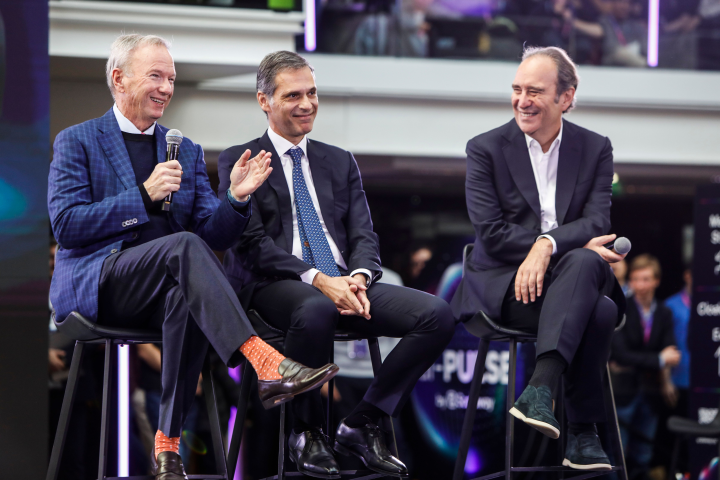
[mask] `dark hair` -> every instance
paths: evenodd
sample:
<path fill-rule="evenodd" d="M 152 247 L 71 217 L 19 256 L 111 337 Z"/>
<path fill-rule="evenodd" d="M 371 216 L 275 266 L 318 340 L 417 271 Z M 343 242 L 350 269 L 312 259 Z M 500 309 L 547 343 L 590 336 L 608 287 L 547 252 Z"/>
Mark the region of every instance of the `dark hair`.
<path fill-rule="evenodd" d="M 559 101 L 560 95 L 573 88 L 577 91 L 579 83 L 579 74 L 576 66 L 565 50 L 557 47 L 525 47 L 522 57 L 522 62 L 536 55 L 541 55 L 550 58 L 555 64 L 557 68 L 557 82 L 556 89 L 557 93 L 556 102 Z M 566 113 L 576 107 L 576 98 L 574 97 L 572 103 L 563 113 Z"/>
<path fill-rule="evenodd" d="M 297 70 L 307 67 L 314 74 L 314 69 L 304 58 L 294 52 L 286 51 L 276 51 L 265 56 L 261 62 L 258 70 L 257 77 L 256 88 L 258 92 L 262 92 L 272 99 L 277 86 L 275 80 L 278 74 L 284 70 L 290 69 Z"/>

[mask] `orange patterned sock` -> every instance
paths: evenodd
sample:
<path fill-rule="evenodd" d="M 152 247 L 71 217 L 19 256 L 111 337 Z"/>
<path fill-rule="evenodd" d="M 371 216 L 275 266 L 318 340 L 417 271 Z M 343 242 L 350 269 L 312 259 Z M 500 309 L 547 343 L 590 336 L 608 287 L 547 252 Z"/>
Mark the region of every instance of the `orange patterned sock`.
<path fill-rule="evenodd" d="M 155 438 L 155 452 L 156 458 L 159 453 L 166 451 L 170 451 L 179 454 L 180 437 L 175 437 L 171 438 L 166 436 L 161 430 L 157 430 Z"/>
<path fill-rule="evenodd" d="M 240 347 L 240 351 L 252 365 L 256 372 L 259 380 L 277 380 L 283 378 L 278 372 L 278 367 L 285 357 L 272 347 L 257 336 L 253 335 Z"/>

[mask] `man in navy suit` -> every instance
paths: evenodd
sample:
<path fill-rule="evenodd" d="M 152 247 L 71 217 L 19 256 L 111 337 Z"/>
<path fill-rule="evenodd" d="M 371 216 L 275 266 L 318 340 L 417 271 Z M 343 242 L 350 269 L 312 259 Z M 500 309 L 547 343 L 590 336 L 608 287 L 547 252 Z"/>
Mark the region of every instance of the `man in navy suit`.
<path fill-rule="evenodd" d="M 116 103 L 104 116 L 63 130 L 56 138 L 49 179 L 48 202 L 52 228 L 59 245 L 50 295 L 57 323 L 74 311 L 102 324 L 127 328 L 140 327 L 163 330 L 162 394 L 153 460 L 155 474 L 163 480 L 178 480 L 186 478 L 178 451 L 181 429 L 192 405 L 201 368 L 210 343 L 228 366 L 236 366 L 244 355 L 258 372 L 260 396 L 267 407 L 287 401 L 296 394 L 318 387 L 338 372 L 334 364 L 312 370 L 284 357 L 256 336 L 212 249 L 223 250 L 231 246 L 244 231 L 253 212 L 249 196 L 271 175 L 269 154 L 262 152 L 252 159 L 247 151 L 231 167 L 230 180 L 219 201 L 208 180 L 202 149 L 185 137 L 176 160 L 158 163 L 165 157 L 167 129 L 157 123 L 174 94 L 175 69 L 168 42 L 158 36 L 123 35 L 113 43 L 107 66 L 107 82 Z M 161 210 L 163 199 L 173 193 L 170 212 Z"/>
<path fill-rule="evenodd" d="M 318 99 L 313 70 L 303 58 L 292 52 L 279 51 L 268 55 L 261 63 L 257 77 L 257 98 L 270 126 L 264 135 L 243 145 L 229 148 L 219 156 L 220 196 L 230 183 L 232 166 L 238 153 L 247 150 L 272 152 L 276 167 L 267 181 L 253 195 L 254 214 L 240 240 L 226 255 L 224 264 L 231 283 L 238 293 L 244 307 L 257 310 L 266 322 L 287 332 L 285 353 L 311 366 L 325 364 L 333 347 L 333 335 L 336 328 L 351 330 L 371 336 L 403 337 L 387 357 L 360 404 L 338 427 L 336 449 L 342 453 L 350 452 L 362 458 L 366 465 L 376 472 L 401 477 L 408 476 L 406 466 L 388 452 L 383 433 L 377 425 L 383 415 L 398 415 L 419 378 L 436 360 L 454 333 L 454 321 L 448 304 L 441 299 L 418 291 L 377 282 L 381 275 L 378 238 L 373 229 L 369 210 L 356 161 L 350 152 L 308 138 L 318 111 Z M 321 430 L 323 419 L 320 394 L 316 391 L 295 397 L 292 407 L 292 432 L 289 438 L 290 457 L 302 473 L 322 478 L 339 478 L 337 464 Z"/>
<path fill-rule="evenodd" d="M 467 145 L 466 202 L 477 237 L 467 264 L 467 271 L 451 303 L 456 317 L 465 322 L 481 310 L 504 326 L 537 333 L 537 365 L 531 380 L 510 413 L 554 439 L 559 437 L 559 425 L 553 414 L 552 395 L 558 380 L 564 372 L 567 412 L 570 424 L 564 465 L 579 469 L 610 468 L 610 463 L 599 442 L 595 423 L 605 421 L 602 383 L 614 328 L 624 312 L 625 300 L 608 264 L 624 257 L 602 246 L 616 237 L 606 234 L 610 228 L 611 187 L 613 174 L 612 148 L 609 139 L 562 119 L 564 114 L 573 108 L 579 80 L 576 67 L 564 51 L 554 47 L 526 49 L 512 86 L 512 104 L 516 118 L 507 124 L 470 140 Z"/>

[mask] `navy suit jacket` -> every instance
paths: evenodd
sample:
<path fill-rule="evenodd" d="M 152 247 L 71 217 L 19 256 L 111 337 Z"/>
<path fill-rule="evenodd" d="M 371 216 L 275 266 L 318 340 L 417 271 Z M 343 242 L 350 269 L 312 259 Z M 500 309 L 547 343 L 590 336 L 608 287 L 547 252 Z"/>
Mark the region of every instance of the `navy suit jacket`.
<path fill-rule="evenodd" d="M 456 318 L 465 322 L 481 309 L 492 318 L 499 318 L 503 299 L 514 275 L 541 233 L 540 200 L 525 137 L 514 119 L 507 124 L 471 139 L 467 145 L 466 201 L 470 218 L 476 232 L 476 238 L 471 256 L 467 261 L 466 273 L 451 303 Z M 563 135 L 559 153 L 556 194 L 556 213 L 559 227 L 549 232 L 557 244 L 557 251 L 552 260 L 553 264 L 570 250 L 583 247 L 590 239 L 606 234 L 610 228 L 610 214 L 613 167 L 612 147 L 609 139 L 567 121 L 563 119 Z M 612 299 L 622 303 L 616 296 L 619 287 L 615 282 Z M 624 302 L 618 306 L 622 316 Z"/>
<path fill-rule="evenodd" d="M 244 307 L 248 309 L 253 292 L 258 285 L 275 279 L 291 279 L 300 280 L 300 275 L 312 267 L 292 254 L 293 230 L 291 196 L 279 157 L 267 133 L 262 136 L 243 145 L 230 147 L 220 154 L 218 165 L 220 183 L 219 196 L 229 187 L 230 172 L 235 163 L 246 149 L 251 150 L 253 158 L 261 150 L 272 153 L 271 162 L 273 170 L 267 181 L 252 194 L 253 215 L 242 237 L 226 254 L 224 261 L 226 272 Z M 308 140 L 307 153 L 321 212 L 329 233 L 343 256 L 349 271 L 361 268 L 371 271 L 375 280 L 382 275 L 378 238 L 373 231 L 370 213 L 357 164 L 351 152 L 313 140 Z"/>
<path fill-rule="evenodd" d="M 48 205 L 52 228 L 58 243 L 55 268 L 50 291 L 50 299 L 57 318 L 61 321 L 74 310 L 92 320 L 97 320 L 99 281 L 103 263 L 106 257 L 121 250 L 124 244 L 131 246 L 138 228 L 149 220 L 120 128 L 111 108 L 104 116 L 66 129 L 57 135 L 54 145 L 54 155 L 50 167 L 48 191 Z M 202 238 L 215 250 L 223 250 L 230 247 L 239 237 L 249 219 L 235 211 L 228 200 L 219 201 L 211 188 L 201 147 L 185 137 L 179 151 L 179 161 L 184 171 L 179 192 L 174 193 L 169 221 L 176 232 L 191 230 Z M 164 161 L 167 147 L 165 136 L 168 129 L 158 124 L 154 130 L 158 160 Z"/>

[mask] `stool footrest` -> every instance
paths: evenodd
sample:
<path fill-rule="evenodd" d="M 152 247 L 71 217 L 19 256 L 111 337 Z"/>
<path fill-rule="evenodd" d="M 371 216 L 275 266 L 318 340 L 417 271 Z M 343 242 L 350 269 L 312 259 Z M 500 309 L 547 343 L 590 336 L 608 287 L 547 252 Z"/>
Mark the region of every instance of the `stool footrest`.
<path fill-rule="evenodd" d="M 209 474 L 205 475 L 199 474 L 192 475 L 187 475 L 188 480 L 224 480 L 226 477 L 222 475 L 214 474 Z M 105 480 L 155 480 L 156 477 L 151 475 L 143 475 L 141 476 L 117 477 L 105 477 Z"/>
<path fill-rule="evenodd" d="M 611 470 L 603 469 L 580 470 L 562 466 L 538 466 L 534 467 L 512 467 L 511 472 L 553 472 L 576 473 L 579 475 L 568 477 L 572 480 L 580 480 L 587 479 L 611 473 L 615 471 L 619 471 L 623 470 L 623 467 L 614 466 Z M 496 478 L 502 477 L 505 475 L 505 471 L 501 471 L 491 474 L 475 478 L 471 480 L 490 480 Z"/>
<path fill-rule="evenodd" d="M 370 480 L 387 477 L 387 475 L 377 473 L 367 470 L 344 470 L 338 473 L 343 477 L 347 477 L 356 480 Z M 292 471 L 294 472 L 285 472 L 284 477 L 308 477 L 300 472 Z M 273 475 L 273 476 L 263 478 L 259 480 L 277 480 L 279 475 Z M 188 476 L 189 480 L 192 476 Z"/>

